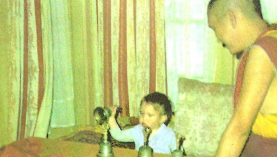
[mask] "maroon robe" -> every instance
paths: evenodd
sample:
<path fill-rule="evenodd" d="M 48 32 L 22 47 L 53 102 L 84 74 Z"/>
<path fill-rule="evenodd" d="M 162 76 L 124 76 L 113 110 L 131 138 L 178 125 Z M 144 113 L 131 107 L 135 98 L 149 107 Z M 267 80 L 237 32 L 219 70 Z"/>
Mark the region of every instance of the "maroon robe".
<path fill-rule="evenodd" d="M 255 134 L 251 133 L 243 151 L 241 155 L 241 157 L 277 157 L 277 139 L 266 138 Z M 271 26 L 266 32 L 262 33 L 256 41 L 254 45 L 259 45 L 265 50 L 272 62 L 275 66 L 277 69 L 277 39 L 273 37 L 268 36 L 264 36 L 267 32 L 274 29 L 276 30 L 276 25 Z M 236 107 L 237 101 L 240 94 L 241 87 L 242 87 L 244 71 L 248 55 L 248 52 L 245 52 L 245 54 L 241 60 L 238 68 L 236 84 L 234 96 L 234 107 Z M 276 104 L 277 106 L 277 101 Z"/>

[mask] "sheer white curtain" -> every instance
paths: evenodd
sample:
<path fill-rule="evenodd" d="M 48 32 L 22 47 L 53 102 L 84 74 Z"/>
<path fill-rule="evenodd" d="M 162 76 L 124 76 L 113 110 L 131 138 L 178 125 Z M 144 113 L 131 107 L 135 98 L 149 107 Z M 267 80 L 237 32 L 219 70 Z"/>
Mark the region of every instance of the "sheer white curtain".
<path fill-rule="evenodd" d="M 53 36 L 53 49 L 54 71 L 54 80 L 53 103 L 53 110 L 51 122 L 51 127 L 67 127 L 75 125 L 74 100 L 73 83 L 73 77 L 71 55 L 71 40 L 70 23 L 69 18 L 68 5 L 66 0 L 61 0 L 57 1 L 55 0 L 51 0 L 51 17 Z"/>
<path fill-rule="evenodd" d="M 271 24 L 273 23 L 277 23 L 277 11 L 276 13 L 277 5 L 277 1 L 275 0 L 261 0 L 262 10 L 263 16 L 265 20 Z"/>
<path fill-rule="evenodd" d="M 179 77 L 183 77 L 200 80 L 206 82 L 210 82 L 214 80 L 214 78 L 216 59 L 215 57 L 216 51 L 213 51 L 212 43 L 216 43 L 216 40 L 212 33 L 214 33 L 208 28 L 206 12 L 207 5 L 209 0 L 189 0 L 185 1 L 181 0 L 165 0 L 165 4 L 166 38 L 166 45 L 168 72 L 168 92 L 174 103 L 177 99 L 177 95 L 178 91 L 177 86 L 177 82 Z"/>

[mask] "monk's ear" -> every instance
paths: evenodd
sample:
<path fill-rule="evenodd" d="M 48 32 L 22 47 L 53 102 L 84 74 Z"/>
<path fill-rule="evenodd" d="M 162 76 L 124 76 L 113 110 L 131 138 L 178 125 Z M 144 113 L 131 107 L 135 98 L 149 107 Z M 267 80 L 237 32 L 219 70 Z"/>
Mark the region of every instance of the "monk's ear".
<path fill-rule="evenodd" d="M 237 18 L 235 12 L 232 10 L 228 10 L 228 16 L 230 21 L 233 28 L 236 28 L 237 22 Z"/>

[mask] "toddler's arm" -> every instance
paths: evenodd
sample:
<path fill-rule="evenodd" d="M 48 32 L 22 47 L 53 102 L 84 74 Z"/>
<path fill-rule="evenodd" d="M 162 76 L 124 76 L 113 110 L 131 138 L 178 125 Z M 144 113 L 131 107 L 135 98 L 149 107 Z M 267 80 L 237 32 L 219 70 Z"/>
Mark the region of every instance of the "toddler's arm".
<path fill-rule="evenodd" d="M 122 130 L 118 127 L 115 128 L 110 130 L 111 136 L 115 139 L 121 142 L 132 142 L 134 141 L 132 131 L 132 129 Z"/>
<path fill-rule="evenodd" d="M 108 121 L 110 129 L 113 129 L 118 127 L 118 125 L 116 121 L 115 116 L 117 108 L 118 107 L 114 107 L 112 111 L 112 115 L 110 116 Z"/>

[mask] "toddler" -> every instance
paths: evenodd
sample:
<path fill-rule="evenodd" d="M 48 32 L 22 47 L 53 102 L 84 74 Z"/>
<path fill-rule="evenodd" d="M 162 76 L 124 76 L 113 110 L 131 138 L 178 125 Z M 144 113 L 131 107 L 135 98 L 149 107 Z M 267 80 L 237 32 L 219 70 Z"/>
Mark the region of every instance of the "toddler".
<path fill-rule="evenodd" d="M 144 145 L 144 140 L 143 129 L 148 126 L 152 130 L 150 135 L 148 145 L 152 148 L 155 153 L 159 153 L 170 154 L 177 148 L 176 141 L 175 132 L 170 128 L 166 126 L 170 122 L 172 114 L 172 107 L 171 102 L 166 95 L 158 92 L 154 92 L 147 95 L 141 100 L 140 107 L 140 111 L 139 124 L 129 129 L 125 130 L 121 130 L 118 125 L 115 118 L 116 108 L 114 109 L 112 114 L 109 119 L 110 132 L 112 137 L 117 140 L 123 142 L 135 142 L 135 150 L 139 150 L 140 147 Z"/>

